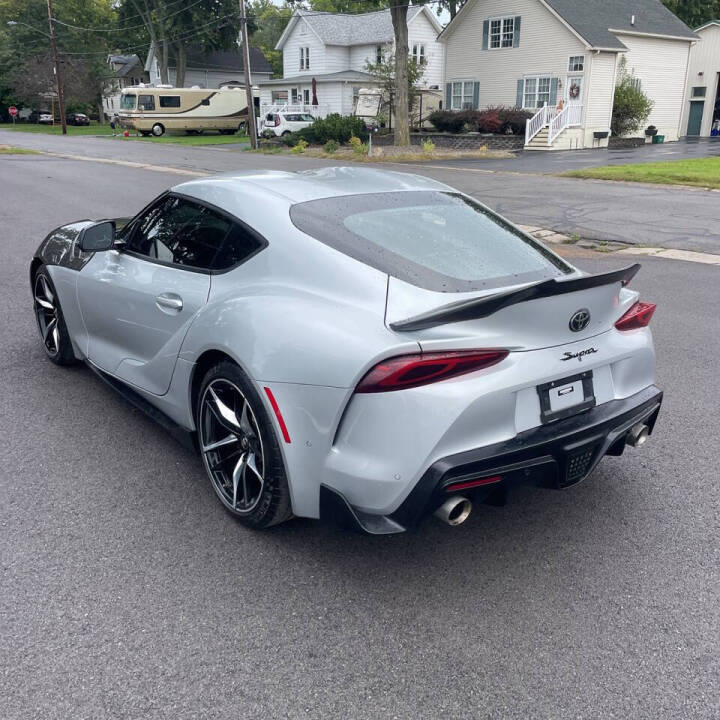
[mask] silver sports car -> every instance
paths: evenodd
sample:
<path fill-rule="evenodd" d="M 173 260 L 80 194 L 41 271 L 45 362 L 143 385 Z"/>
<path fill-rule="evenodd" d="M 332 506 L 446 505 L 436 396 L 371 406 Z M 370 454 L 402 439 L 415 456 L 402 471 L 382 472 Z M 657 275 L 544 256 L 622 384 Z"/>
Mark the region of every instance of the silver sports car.
<path fill-rule="evenodd" d="M 122 394 L 197 448 L 213 488 L 226 509 L 249 527 L 264 528 L 296 516 L 328 519 L 378 534 L 401 532 L 433 512 L 452 525 L 466 520 L 473 501 L 500 505 L 511 487 L 522 482 L 562 490 L 586 478 L 603 456 L 644 444 L 658 417 L 663 394 L 655 387 L 655 357 L 649 325 L 655 306 L 627 287 L 640 266 L 593 276 L 583 273 L 477 201 L 448 186 L 420 176 L 355 168 L 333 168 L 316 171 L 238 173 L 191 181 L 171 188 L 130 220 L 79 221 L 52 231 L 39 247 L 29 268 L 36 317 L 46 356 L 59 365 L 83 361 Z"/>

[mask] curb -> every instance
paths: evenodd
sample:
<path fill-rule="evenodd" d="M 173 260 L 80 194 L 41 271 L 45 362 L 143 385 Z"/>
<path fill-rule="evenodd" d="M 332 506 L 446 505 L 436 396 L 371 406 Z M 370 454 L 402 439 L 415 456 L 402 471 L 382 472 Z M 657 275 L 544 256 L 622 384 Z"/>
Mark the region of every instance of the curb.
<path fill-rule="evenodd" d="M 650 247 L 629 246 L 623 243 L 586 240 L 556 232 L 552 230 L 526 225 L 517 225 L 520 229 L 544 243 L 566 245 L 573 245 L 598 252 L 645 256 L 720 266 L 720 255 L 685 250 Z"/>

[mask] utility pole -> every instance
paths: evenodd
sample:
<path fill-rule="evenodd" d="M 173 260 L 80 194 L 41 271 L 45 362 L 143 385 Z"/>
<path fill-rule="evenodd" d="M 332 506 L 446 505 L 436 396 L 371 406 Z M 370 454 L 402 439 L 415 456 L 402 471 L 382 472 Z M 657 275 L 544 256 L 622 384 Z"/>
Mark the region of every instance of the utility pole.
<path fill-rule="evenodd" d="M 57 90 L 58 98 L 59 111 L 61 118 L 62 134 L 66 135 L 67 131 L 64 99 L 60 67 L 54 30 L 53 17 L 52 0 L 47 0 L 51 46 L 53 55 L 54 66 Z"/>
<path fill-rule="evenodd" d="M 255 119 L 254 97 L 252 91 L 250 72 L 250 54 L 247 27 L 247 19 L 244 0 L 239 0 L 239 6 L 241 18 L 242 43 L 245 87 L 248 113 L 248 126 L 251 148 L 257 150 L 257 129 Z"/>

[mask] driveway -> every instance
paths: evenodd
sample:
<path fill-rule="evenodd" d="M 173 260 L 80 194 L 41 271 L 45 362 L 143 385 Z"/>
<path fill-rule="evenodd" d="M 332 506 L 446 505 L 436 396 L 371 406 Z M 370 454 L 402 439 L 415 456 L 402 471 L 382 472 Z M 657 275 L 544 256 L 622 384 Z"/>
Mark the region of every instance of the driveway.
<path fill-rule="evenodd" d="M 308 521 L 295 521 L 265 533 L 253 533 L 234 523 L 218 504 L 199 461 L 83 367 L 58 368 L 47 361 L 37 339 L 27 275 L 28 262 L 42 235 L 59 223 L 89 215 L 109 217 L 133 213 L 159 192 L 184 178 L 173 173 L 42 156 L 2 157 L 0 300 L 4 316 L 0 328 L 0 716 L 3 720 L 261 718 L 423 719 L 428 718 L 707 720 L 718 717 L 720 590 L 717 367 L 720 345 L 717 267 L 648 258 L 632 286 L 659 306 L 652 324 L 658 348 L 658 382 L 667 396 L 655 434 L 643 449 L 605 460 L 589 480 L 566 492 L 520 489 L 505 508 L 479 506 L 465 525 L 453 530 L 432 519 L 416 533 L 387 538 L 357 536 Z M 603 272 L 628 263 L 628 258 L 588 254 L 562 247 L 584 269 Z"/>
<path fill-rule="evenodd" d="M 455 164 L 440 163 L 384 163 L 371 166 L 430 176 L 467 192 L 518 223 L 548 228 L 570 235 L 576 234 L 585 238 L 720 253 L 720 227 L 717 210 L 720 194 L 705 190 L 553 177 L 538 173 L 495 170 L 486 161 Z M 336 161 L 285 155 L 269 155 L 211 147 L 196 147 L 106 138 L 63 137 L 4 131 L 0 131 L 0 143 L 98 160 L 154 166 L 169 171 L 180 171 L 176 181 L 182 181 L 182 171 L 211 173 L 262 168 L 295 171 L 337 165 Z M 9 169 L 4 175 L 4 183 L 14 183 L 12 167 L 24 160 L 19 156 L 5 156 L 1 162 Z M 92 171 L 89 165 L 80 164 L 81 171 Z M 706 144 L 711 149 L 720 148 L 720 144 Z M 548 153 L 535 153 L 543 158 L 548 158 Z M 115 192 L 123 193 L 126 189 L 118 187 Z"/>

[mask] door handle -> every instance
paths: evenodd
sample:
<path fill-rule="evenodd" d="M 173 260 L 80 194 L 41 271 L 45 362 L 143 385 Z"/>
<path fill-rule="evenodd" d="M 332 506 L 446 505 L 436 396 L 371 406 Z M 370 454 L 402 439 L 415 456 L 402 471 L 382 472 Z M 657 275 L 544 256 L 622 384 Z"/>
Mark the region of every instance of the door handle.
<path fill-rule="evenodd" d="M 178 312 L 182 310 L 183 302 L 181 297 L 173 293 L 164 293 L 156 297 L 156 305 L 163 311 L 169 310 Z"/>

